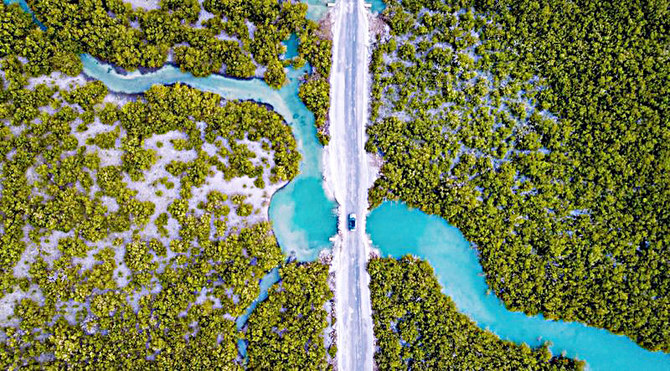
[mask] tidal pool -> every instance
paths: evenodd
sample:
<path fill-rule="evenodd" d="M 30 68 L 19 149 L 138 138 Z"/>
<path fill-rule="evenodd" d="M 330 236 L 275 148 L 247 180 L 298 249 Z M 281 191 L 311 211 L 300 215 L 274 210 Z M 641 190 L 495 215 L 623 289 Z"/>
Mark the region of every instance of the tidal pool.
<path fill-rule="evenodd" d="M 567 356 L 585 360 L 591 370 L 670 370 L 670 355 L 660 352 L 651 352 L 642 348 L 627 337 L 613 334 L 605 330 L 589 327 L 580 323 L 548 320 L 541 315 L 531 317 L 519 312 L 509 311 L 495 295 L 487 294 L 488 288 L 476 252 L 458 229 L 450 225 L 442 218 L 425 214 L 417 209 L 411 209 L 402 203 L 386 202 L 370 213 L 367 219 L 367 230 L 375 246 L 381 251 L 382 255 L 397 258 L 410 254 L 430 262 L 445 293 L 454 301 L 459 311 L 467 315 L 482 328 L 490 330 L 502 338 L 519 343 L 524 342 L 534 347 L 548 341 L 552 343 L 551 350 L 555 355 L 565 351 Z"/>

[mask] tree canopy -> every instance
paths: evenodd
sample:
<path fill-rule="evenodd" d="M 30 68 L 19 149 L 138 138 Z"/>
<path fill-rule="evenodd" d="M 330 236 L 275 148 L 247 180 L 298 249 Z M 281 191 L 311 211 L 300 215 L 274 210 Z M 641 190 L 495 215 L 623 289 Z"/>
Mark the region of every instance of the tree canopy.
<path fill-rule="evenodd" d="M 390 0 L 383 16 L 391 31 L 377 40 L 371 63 L 373 81 L 368 150 L 384 156 L 381 175 L 369 195 L 372 207 L 385 199 L 400 199 L 431 214 L 438 214 L 460 229 L 477 249 L 491 289 L 510 309 L 570 321 L 578 321 L 627 336 L 650 350 L 670 351 L 670 272 L 665 263 L 670 257 L 668 156 L 670 152 L 668 33 L 668 4 L 618 1 L 604 3 L 587 0 L 416 1 Z"/>
<path fill-rule="evenodd" d="M 452 300 L 440 292 L 441 288 L 429 263 L 407 256 L 398 260 L 392 259 L 372 258 L 368 265 L 375 336 L 378 349 L 374 356 L 377 367 L 384 370 L 405 370 L 409 369 L 430 370 L 461 369 L 495 370 L 506 369 L 555 370 L 583 369 L 583 362 L 552 355 L 546 345 L 533 350 L 526 344 L 517 345 L 513 342 L 502 340 L 493 333 L 481 329 L 464 314 L 459 313 Z"/>

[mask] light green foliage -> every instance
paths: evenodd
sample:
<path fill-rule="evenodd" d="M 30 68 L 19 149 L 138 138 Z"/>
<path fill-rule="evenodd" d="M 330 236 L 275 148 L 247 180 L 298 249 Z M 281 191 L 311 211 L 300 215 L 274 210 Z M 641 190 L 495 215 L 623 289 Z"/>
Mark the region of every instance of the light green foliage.
<path fill-rule="evenodd" d="M 373 75 L 370 138 L 366 148 L 385 157 L 382 175 L 368 195 L 373 206 L 385 199 L 400 199 L 431 214 L 438 214 L 460 229 L 478 249 L 489 287 L 512 310 L 581 322 L 626 335 L 648 349 L 670 351 L 670 276 L 664 264 L 669 258 L 670 231 L 666 202 L 670 197 L 670 184 L 667 177 L 669 148 L 667 35 L 668 7 L 621 1 L 610 2 L 547 0 L 448 2 L 392 0 L 384 14 L 392 35 L 377 42 L 370 67 Z"/>
<path fill-rule="evenodd" d="M 101 107 L 97 113 L 97 114 L 101 122 L 106 125 L 113 125 L 118 119 L 118 107 L 110 103 L 108 103 Z"/>
<path fill-rule="evenodd" d="M 316 77 L 329 79 L 332 60 L 332 41 L 325 35 L 325 31 L 320 30 L 318 25 L 312 21 L 308 21 L 303 32 L 299 32 L 299 56 L 311 64 L 314 69 L 314 73 Z"/>
<path fill-rule="evenodd" d="M 141 147 L 136 138 L 127 138 L 122 147 L 124 153 L 122 157 L 123 164 L 122 169 L 129 174 L 133 181 L 138 181 L 144 179 L 143 172 L 150 169 L 157 162 L 157 153 L 152 149 L 146 149 Z"/>
<path fill-rule="evenodd" d="M 8 6 L 3 3 L 0 21 L 0 31 L 3 35 L 0 39 L 0 56 L 4 57 L 10 54 L 14 54 L 16 50 L 21 51 L 24 42 L 32 29 L 38 28 L 33 22 L 30 15 L 22 11 L 18 5 Z"/>
<path fill-rule="evenodd" d="M 95 145 L 103 149 L 110 149 L 116 146 L 116 141 L 119 136 L 119 126 L 114 130 L 109 132 L 99 133 L 95 137 L 87 139 L 87 144 L 91 145 Z"/>
<path fill-rule="evenodd" d="M 245 203 L 246 196 L 240 194 L 236 194 L 231 197 L 231 202 L 235 205 L 236 209 L 236 214 L 240 216 L 250 216 L 253 211 L 253 205 Z"/>
<path fill-rule="evenodd" d="M 188 23 L 192 24 L 196 22 L 199 16 L 200 10 L 200 3 L 196 0 L 161 0 L 160 4 L 160 8 L 169 12 L 172 14 L 173 18 L 184 20 Z"/>
<path fill-rule="evenodd" d="M 173 267 L 169 264 L 162 273 L 140 274 L 155 270 L 156 264 L 151 262 L 149 251 L 159 243 L 135 241 L 126 245 L 125 263 L 133 270 L 133 279 L 144 277 L 156 279 L 163 288 L 157 293 L 139 297 L 139 311 L 134 311 L 125 300 L 126 295 L 136 292 L 132 285 L 124 288 L 117 288 L 111 275 L 115 266 L 113 249 L 105 249 L 95 257 L 103 262 L 81 276 L 75 269 L 67 273 L 68 280 L 53 281 L 48 278 L 56 271 L 37 261 L 30 272 L 45 292 L 46 305 L 40 306 L 33 302 L 25 300 L 17 308 L 17 314 L 25 328 L 40 328 L 51 335 L 43 341 L 35 341 L 35 334 L 18 334 L 11 328 L 5 329 L 10 339 L 0 347 L 0 359 L 5 367 L 25 362 L 36 365 L 35 355 L 47 350 L 56 357 L 42 366 L 84 367 L 95 358 L 96 367 L 118 367 L 143 368 L 160 367 L 177 368 L 185 362 L 195 368 L 241 368 L 237 355 L 236 342 L 240 335 L 235 328 L 235 322 L 225 318 L 224 314 L 240 315 L 258 293 L 258 282 L 254 278 L 280 263 L 281 255 L 267 224 L 257 224 L 216 244 L 198 256 L 191 257 L 188 267 Z M 81 299 L 80 293 L 91 297 L 91 314 L 87 316 L 83 327 L 59 320 L 50 325 L 56 300 Z M 222 308 L 214 309 L 211 300 L 197 306 L 192 304 L 202 289 L 221 301 Z M 241 300 L 236 304 L 226 292 L 230 289 Z M 256 265 L 251 265 L 245 250 L 256 257 Z M 96 293 L 89 291 L 93 286 L 108 291 Z M 19 346 L 30 340 L 34 343 L 19 351 Z M 145 359 L 153 353 L 155 360 Z"/>
<path fill-rule="evenodd" d="M 230 211 L 230 207 L 227 205 L 225 203 L 229 196 L 218 191 L 212 191 L 207 194 L 207 203 L 201 203 L 198 207 L 203 209 L 207 212 L 212 214 L 214 217 L 219 218 L 228 215 Z"/>
<path fill-rule="evenodd" d="M 195 211 L 189 208 L 189 198 L 218 171 L 228 180 L 247 175 L 257 187 L 265 187 L 264 173 L 269 170 L 270 182 L 289 181 L 297 175 L 300 156 L 290 129 L 281 117 L 266 107 L 252 102 L 224 102 L 221 97 L 182 86 L 155 86 L 122 107 L 103 102 L 108 90 L 98 81 L 60 90 L 39 85 L 27 91 L 28 78 L 58 70 L 74 76 L 81 72 L 79 56 L 83 51 L 127 69 L 162 66 L 169 50 L 178 42 L 187 46 L 175 48 L 175 62 L 198 76 L 222 70 L 235 77 L 252 77 L 257 63 L 268 66 L 266 80 L 278 88 L 285 82 L 282 40 L 295 31 L 312 46 L 300 51 L 302 60 L 314 61 L 315 73 L 326 79 L 329 63 L 329 44 L 318 40 L 315 23 L 305 21 L 305 4 L 273 1 L 253 2 L 251 13 L 230 15 L 224 26 L 217 16 L 201 31 L 190 27 L 199 18 L 199 2 L 163 0 L 159 11 L 136 10 L 119 0 L 77 2 L 30 0 L 29 4 L 48 29 L 45 33 L 33 25 L 31 17 L 14 6 L 0 5 L 0 65 L 4 73 L 0 89 L 0 295 L 39 286 L 44 302 L 25 299 L 13 306 L 19 329 L 2 323 L 6 341 L 0 342 L 0 366 L 4 369 L 28 368 L 165 369 L 243 369 L 236 342 L 246 335 L 237 331 L 235 321 L 259 295 L 259 279 L 284 259 L 267 222 L 251 225 L 242 217 L 241 226 L 227 227 L 231 204 L 241 217 L 256 211 L 241 196 L 230 200 L 223 192 L 211 191 Z M 323 304 L 331 295 L 326 285 L 327 267 L 317 264 L 302 266 L 290 264 L 284 270 L 283 291 L 273 294 L 273 309 L 264 313 L 271 322 L 284 315 L 274 310 L 276 301 L 293 304 L 287 315 L 299 326 L 291 330 L 291 339 L 308 340 L 303 352 L 283 361 L 287 368 L 326 368 L 322 334 L 326 325 Z M 188 162 L 174 161 L 161 170 L 161 151 L 148 148 L 144 143 L 153 136 L 178 130 L 184 137 L 173 143 L 176 150 L 194 150 L 198 157 Z M 137 181 L 159 197 L 177 187 L 179 198 L 156 204 L 137 195 Z M 28 261 L 27 277 L 16 279 L 14 269 L 28 247 L 37 255 Z M 264 151 L 259 165 L 254 165 L 256 155 L 242 141 L 260 142 Z M 85 134 L 97 120 L 110 128 L 93 136 Z M 104 156 L 121 151 L 121 165 L 112 167 Z M 234 32 L 242 41 L 218 40 L 216 34 Z M 219 150 L 211 156 L 202 149 L 204 142 L 215 144 Z M 163 169 L 176 177 L 145 180 Z M 250 38 L 245 19 L 256 25 L 254 39 Z M 165 238 L 178 231 L 179 238 L 162 242 L 157 237 Z M 203 291 L 208 298 L 200 305 L 195 302 Z M 166 229 L 175 221 L 179 224 L 176 231 Z M 130 27 L 136 20 L 142 30 Z M 301 291 L 308 286 L 308 297 Z"/>
<path fill-rule="evenodd" d="M 322 144 L 326 145 L 328 142 L 328 137 L 325 133 L 327 130 L 326 124 L 329 111 L 330 95 L 330 86 L 326 78 L 311 78 L 307 77 L 307 81 L 299 86 L 299 95 L 307 108 L 315 114 L 315 124 L 317 128 L 317 133 Z"/>
<path fill-rule="evenodd" d="M 459 313 L 452 300 L 440 292 L 441 288 L 429 264 L 408 256 L 399 260 L 374 258 L 368 263 L 375 338 L 379 349 L 375 354 L 375 361 L 379 369 L 390 370 L 422 369 L 429 370 L 462 369 L 496 370 L 505 369 L 558 370 L 583 369 L 583 363 L 562 357 L 553 357 L 546 346 L 533 350 L 525 344 L 518 345 L 513 342 L 502 340 L 492 333 L 480 328 L 464 314 Z"/>
<path fill-rule="evenodd" d="M 166 227 L 167 226 L 169 217 L 167 213 L 162 213 L 155 219 L 155 224 L 159 232 L 163 237 L 167 237 L 169 233 L 169 232 Z"/>
<path fill-rule="evenodd" d="M 152 257 L 149 253 L 148 247 L 146 242 L 137 240 L 125 245 L 125 252 L 124 261 L 127 267 L 134 272 L 153 270 L 157 268 L 157 264 L 152 264 Z"/>
<path fill-rule="evenodd" d="M 95 104 L 102 103 L 102 101 L 108 92 L 107 88 L 101 81 L 93 81 L 95 82 L 90 82 L 85 85 L 63 93 L 63 97 L 69 104 L 77 104 L 86 110 L 92 108 Z"/>
<path fill-rule="evenodd" d="M 330 100 L 330 90 L 329 79 L 332 60 L 332 42 L 325 31 L 319 29 L 315 23 L 310 21 L 303 33 L 299 34 L 300 37 L 298 62 L 305 60 L 311 64 L 313 68 L 313 72 L 311 76 L 306 76 L 305 81 L 299 86 L 299 96 L 309 110 L 314 113 L 318 139 L 323 145 L 327 145 L 329 141 L 327 122 Z"/>
<path fill-rule="evenodd" d="M 0 57 L 4 57 L 10 54 L 23 57 L 30 57 L 28 62 L 23 68 L 29 76 L 36 76 L 49 73 L 55 70 L 60 71 L 72 76 L 80 74 L 82 65 L 75 50 L 71 49 L 69 44 L 58 45 L 51 42 L 52 36 L 39 31 L 29 14 L 23 12 L 17 4 L 6 6 L 3 1 L 1 6 L 0 15 Z"/>
<path fill-rule="evenodd" d="M 159 67 L 165 63 L 169 50 L 174 49 L 174 60 L 181 68 L 198 76 L 204 76 L 224 70 L 227 75 L 244 78 L 252 77 L 256 69 L 254 62 L 267 67 L 266 80 L 270 86 L 279 88 L 284 82 L 284 68 L 278 59 L 283 51 L 281 41 L 287 39 L 291 33 L 298 33 L 310 43 L 317 46 L 300 54 L 310 62 L 326 77 L 329 64 L 329 45 L 315 34 L 316 24 L 305 19 L 307 6 L 299 2 L 293 3 L 273 0 L 231 1 L 204 1 L 203 8 L 216 16 L 204 23 L 205 29 L 193 29 L 201 10 L 198 2 L 194 0 L 185 1 L 161 0 L 159 9 L 149 11 L 139 8 L 135 10 L 119 1 L 104 1 L 96 0 L 77 4 L 56 0 L 29 0 L 28 4 L 42 23 L 48 28 L 59 30 L 52 35 L 55 39 L 68 45 L 70 51 L 85 52 L 124 68 L 133 69 L 140 67 Z M 22 30 L 32 26 L 27 18 L 20 21 Z M 217 39 L 218 34 L 237 38 L 241 41 Z M 245 22 L 249 22 L 254 26 L 253 39 Z M 139 30 L 131 27 L 130 22 L 139 21 Z"/>
<path fill-rule="evenodd" d="M 63 257 L 77 257 L 82 258 L 87 256 L 88 247 L 85 242 L 79 239 L 69 238 L 63 238 L 58 241 L 58 248 L 60 252 Z"/>
<path fill-rule="evenodd" d="M 283 64 L 277 59 L 271 59 L 268 65 L 264 75 L 264 79 L 268 85 L 278 89 L 282 87 L 286 81 L 286 74 L 284 70 Z"/>

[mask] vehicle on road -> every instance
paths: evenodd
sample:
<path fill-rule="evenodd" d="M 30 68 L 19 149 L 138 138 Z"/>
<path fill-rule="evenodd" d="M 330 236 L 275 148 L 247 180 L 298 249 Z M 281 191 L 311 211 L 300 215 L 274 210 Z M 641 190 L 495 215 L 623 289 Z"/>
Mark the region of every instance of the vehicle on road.
<path fill-rule="evenodd" d="M 356 229 L 357 223 L 356 214 L 354 213 L 350 213 L 348 216 L 348 229 L 351 231 L 355 231 Z"/>

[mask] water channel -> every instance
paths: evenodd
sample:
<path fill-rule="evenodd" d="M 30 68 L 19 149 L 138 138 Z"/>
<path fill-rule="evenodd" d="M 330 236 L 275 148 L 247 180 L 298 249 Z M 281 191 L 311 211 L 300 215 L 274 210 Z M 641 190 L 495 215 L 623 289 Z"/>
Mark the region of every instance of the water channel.
<path fill-rule="evenodd" d="M 622 370 L 627 369 L 670 370 L 670 354 L 645 350 L 626 337 L 612 334 L 607 331 L 586 326 L 580 323 L 546 320 L 541 315 L 530 317 L 518 312 L 509 312 L 498 298 L 487 293 L 487 286 L 475 251 L 459 231 L 439 217 L 430 216 L 399 203 L 387 202 L 371 212 L 367 220 L 368 231 L 374 244 L 384 256 L 400 257 L 409 254 L 428 260 L 434 268 L 445 294 L 451 297 L 459 310 L 467 315 L 481 327 L 492 331 L 502 338 L 535 346 L 547 341 L 552 341 L 551 351 L 555 353 L 565 352 L 567 356 L 585 360 L 592 370 Z M 291 125 L 303 158 L 300 167 L 300 175 L 273 196 L 269 212 L 278 241 L 286 253 L 293 253 L 298 260 L 307 261 L 315 259 L 320 251 L 330 247 L 329 238 L 336 233 L 333 201 L 329 200 L 322 187 L 321 164 L 322 148 L 317 141 L 313 116 L 300 101 L 297 95 L 299 80 L 309 67 L 288 71 L 289 83 L 280 90 L 274 90 L 258 79 L 240 80 L 214 75 L 204 78 L 197 78 L 170 65 L 145 75 L 137 72 L 121 75 L 109 66 L 83 54 L 84 74 L 102 81 L 112 91 L 123 93 L 141 93 L 155 84 L 172 84 L 180 82 L 201 90 L 217 93 L 227 99 L 252 100 L 270 105 Z M 267 288 L 279 279 L 276 270 L 269 273 L 263 283 L 264 289 L 256 304 L 267 295 Z M 316 3 L 325 8 L 323 0 L 307 0 L 306 3 Z M 286 43 L 294 50 L 297 39 Z M 23 1 L 3 0 L 8 3 L 18 2 L 25 6 Z M 315 17 L 324 13 L 312 12 L 310 16 Z"/>
<path fill-rule="evenodd" d="M 531 346 L 540 346 L 547 340 L 553 344 L 550 348 L 555 355 L 565 351 L 567 356 L 585 360 L 591 370 L 670 370 L 670 355 L 660 352 L 648 352 L 627 337 L 613 334 L 605 330 L 587 326 L 582 323 L 547 320 L 542 315 L 527 316 L 521 312 L 508 311 L 502 302 L 494 295 L 487 293 L 488 289 L 476 252 L 458 229 L 450 225 L 442 218 L 426 214 L 416 209 L 411 209 L 402 203 L 386 202 L 371 212 L 367 220 L 367 229 L 375 245 L 384 256 L 400 257 L 409 254 L 428 260 L 434 269 L 444 293 L 454 301 L 458 309 L 476 322 L 482 328 L 490 330 L 502 338 L 520 343 L 524 342 Z"/>

